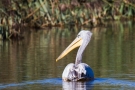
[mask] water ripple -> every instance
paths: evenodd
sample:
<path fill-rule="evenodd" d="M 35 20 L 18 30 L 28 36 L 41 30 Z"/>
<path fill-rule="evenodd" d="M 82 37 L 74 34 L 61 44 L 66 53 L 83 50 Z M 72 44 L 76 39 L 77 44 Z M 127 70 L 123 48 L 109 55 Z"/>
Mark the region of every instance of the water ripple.
<path fill-rule="evenodd" d="M 95 78 L 95 80 L 87 82 L 85 82 L 86 86 L 103 85 L 102 86 L 106 85 L 117 86 L 126 87 L 130 87 L 135 88 L 135 82 L 133 81 L 123 80 L 119 80 L 111 78 Z M 51 79 L 36 80 L 31 81 L 27 81 L 19 83 L 14 83 L 4 84 L 0 84 L 0 89 L 12 87 L 16 87 L 30 85 L 39 84 L 43 85 L 41 84 L 45 85 L 49 85 L 47 84 L 60 86 L 64 83 L 63 82 L 61 78 L 49 78 Z"/>

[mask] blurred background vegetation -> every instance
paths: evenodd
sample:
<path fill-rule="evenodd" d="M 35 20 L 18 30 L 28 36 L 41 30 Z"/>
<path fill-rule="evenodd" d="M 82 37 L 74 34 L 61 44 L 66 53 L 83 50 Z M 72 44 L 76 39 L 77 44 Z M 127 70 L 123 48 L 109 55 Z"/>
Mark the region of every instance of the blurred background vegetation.
<path fill-rule="evenodd" d="M 73 26 L 77 25 L 78 26 L 83 26 L 85 25 L 91 27 L 95 27 L 100 25 L 104 25 L 105 22 L 109 20 L 134 20 L 135 14 L 135 0 L 1 0 L 0 3 L 0 39 L 15 38 L 21 38 L 23 37 L 22 34 L 25 30 L 24 27 L 36 28 L 54 27 L 59 26 L 61 26 L 59 27 L 68 25 Z"/>

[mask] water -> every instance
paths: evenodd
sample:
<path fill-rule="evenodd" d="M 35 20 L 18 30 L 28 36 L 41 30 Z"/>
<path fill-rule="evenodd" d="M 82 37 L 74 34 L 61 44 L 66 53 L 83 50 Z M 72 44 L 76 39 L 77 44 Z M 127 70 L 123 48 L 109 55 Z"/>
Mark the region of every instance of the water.
<path fill-rule="evenodd" d="M 135 26 L 134 22 L 130 21 L 122 22 L 113 22 L 115 23 L 110 22 L 104 26 L 94 28 L 90 31 L 94 34 L 93 35 L 90 42 L 85 51 L 83 57 L 83 62 L 84 62 L 91 66 L 95 74 L 95 80 L 87 82 L 63 82 L 61 78 L 62 73 L 66 65 L 70 63 L 74 62 L 77 50 L 77 48 L 61 60 L 59 60 L 56 64 L 55 60 L 61 53 L 74 39 L 78 33 L 80 29 L 90 29 L 82 27 L 66 28 L 58 28 L 46 29 L 37 31 L 33 30 L 29 30 L 23 34 L 26 36 L 23 40 L 17 41 L 8 40 L 10 41 L 4 41 L 0 40 L 0 89 L 5 90 L 62 90 L 60 89 L 67 90 L 103 90 L 107 89 L 111 90 L 128 89 L 135 89 L 135 32 Z"/>

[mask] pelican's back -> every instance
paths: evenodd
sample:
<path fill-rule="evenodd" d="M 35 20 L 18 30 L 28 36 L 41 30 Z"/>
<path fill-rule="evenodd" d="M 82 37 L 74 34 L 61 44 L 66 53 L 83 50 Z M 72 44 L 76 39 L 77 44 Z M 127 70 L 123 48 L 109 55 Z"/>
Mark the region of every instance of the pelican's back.
<path fill-rule="evenodd" d="M 73 81 L 88 80 L 93 80 L 94 78 L 94 73 L 92 69 L 90 68 L 91 67 L 84 63 L 81 63 L 76 66 L 74 65 L 76 64 L 70 63 L 72 64 L 68 64 L 65 68 L 62 75 L 62 79 L 65 81 Z"/>

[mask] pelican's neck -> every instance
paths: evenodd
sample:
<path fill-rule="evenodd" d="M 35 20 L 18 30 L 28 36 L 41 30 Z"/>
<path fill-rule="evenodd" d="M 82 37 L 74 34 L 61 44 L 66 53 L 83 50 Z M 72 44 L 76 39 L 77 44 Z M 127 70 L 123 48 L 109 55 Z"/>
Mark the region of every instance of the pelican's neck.
<path fill-rule="evenodd" d="M 76 58 L 75 65 L 76 66 L 81 63 L 82 63 L 82 56 L 85 49 L 88 44 L 89 41 L 85 40 L 87 41 L 83 41 L 83 42 L 79 49 L 78 50 Z"/>

